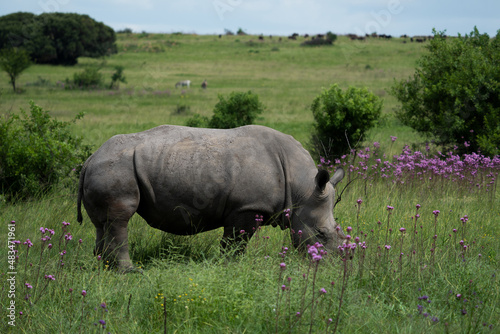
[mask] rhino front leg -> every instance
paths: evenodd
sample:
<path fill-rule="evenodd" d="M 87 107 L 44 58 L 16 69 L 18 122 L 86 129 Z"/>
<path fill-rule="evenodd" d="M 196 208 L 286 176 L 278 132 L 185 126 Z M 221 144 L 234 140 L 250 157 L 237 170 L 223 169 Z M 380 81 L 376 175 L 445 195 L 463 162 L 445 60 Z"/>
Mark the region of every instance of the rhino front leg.
<path fill-rule="evenodd" d="M 221 247 L 224 252 L 234 252 L 235 256 L 244 252 L 247 244 L 255 232 L 255 213 L 245 213 L 243 214 L 233 215 L 226 219 L 223 236 L 221 242 Z"/>

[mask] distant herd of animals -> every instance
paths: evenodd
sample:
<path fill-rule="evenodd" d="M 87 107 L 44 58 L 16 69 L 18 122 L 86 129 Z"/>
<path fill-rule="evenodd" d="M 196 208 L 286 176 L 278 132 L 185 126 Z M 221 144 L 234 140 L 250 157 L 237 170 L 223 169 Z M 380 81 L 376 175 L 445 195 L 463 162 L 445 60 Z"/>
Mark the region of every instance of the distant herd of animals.
<path fill-rule="evenodd" d="M 392 35 L 372 33 L 373 34 L 366 34 L 363 36 L 355 34 L 347 34 L 345 35 L 351 39 L 349 40 L 359 40 L 363 41 L 369 38 L 375 38 L 391 40 L 394 37 Z M 411 37 L 406 34 L 399 36 L 403 39 L 403 43 L 406 43 L 408 39 L 412 42 L 422 43 L 435 37 L 431 35 L 427 36 L 413 36 Z M 318 34 L 314 35 L 304 34 L 303 37 L 305 39 L 311 39 L 311 40 L 324 38 L 326 36 L 323 34 Z M 294 33 L 287 37 L 287 38 L 291 40 L 297 40 L 297 38 L 301 36 L 297 33 Z M 261 35 L 257 38 L 263 42 L 265 36 Z M 282 41 L 282 37 L 278 37 L 278 41 Z M 271 35 L 269 35 L 269 39 L 272 39 L 274 37 Z M 223 35 L 219 34 L 219 38 L 222 38 Z"/>
<path fill-rule="evenodd" d="M 190 80 L 182 80 L 184 81 L 180 81 L 175 84 L 175 88 L 184 87 L 190 88 L 191 82 Z M 201 88 L 206 89 L 207 87 L 207 80 L 204 80 L 201 85 Z"/>

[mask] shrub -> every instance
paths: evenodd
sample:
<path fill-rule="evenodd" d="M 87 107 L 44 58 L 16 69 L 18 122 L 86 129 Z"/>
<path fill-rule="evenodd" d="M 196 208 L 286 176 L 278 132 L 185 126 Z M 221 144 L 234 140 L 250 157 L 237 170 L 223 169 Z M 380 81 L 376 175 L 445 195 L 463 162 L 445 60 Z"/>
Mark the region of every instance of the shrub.
<path fill-rule="evenodd" d="M 252 124 L 257 116 L 264 111 L 265 108 L 258 98 L 258 95 L 254 94 L 250 91 L 246 92 L 232 92 L 227 99 L 220 95 L 218 96 L 219 102 L 215 105 L 212 117 L 210 118 L 196 114 L 187 121 L 186 125 L 192 127 L 202 127 L 226 129 Z"/>
<path fill-rule="evenodd" d="M 133 32 L 131 28 L 126 28 L 116 31 L 117 34 L 132 34 L 132 32 Z"/>
<path fill-rule="evenodd" d="M 365 88 L 361 89 L 349 87 L 345 92 L 336 84 L 326 89 L 318 96 L 313 101 L 311 108 L 315 121 L 311 144 L 313 153 L 319 156 L 321 155 L 332 159 L 348 152 L 361 140 L 363 136 L 370 128 L 374 126 L 381 113 L 382 101 L 376 96 Z"/>
<path fill-rule="evenodd" d="M 318 37 L 310 40 L 305 41 L 300 45 L 303 46 L 314 46 L 329 45 L 333 45 L 333 44 L 337 39 L 337 35 L 329 31 L 329 32 L 326 33 L 326 38 L 322 38 Z"/>
<path fill-rule="evenodd" d="M 396 114 L 402 123 L 435 140 L 437 144 L 449 147 L 459 143 L 460 152 L 481 150 L 485 155 L 499 154 L 500 137 L 500 29 L 493 40 L 486 34 L 480 34 L 476 28 L 469 34 L 448 40 L 443 32 L 434 32 L 434 38 L 427 47 L 428 53 L 421 57 L 413 77 L 393 84 L 391 92 L 402 104 Z"/>
<path fill-rule="evenodd" d="M 82 113 L 78 114 L 72 122 L 63 122 L 52 119 L 48 112 L 30 101 L 30 116 L 21 109 L 21 115 L 10 115 L 0 120 L 0 191 L 10 199 L 14 197 L 23 199 L 45 193 L 54 185 L 72 173 L 79 172 L 79 167 L 90 155 L 90 146 L 82 144 L 82 139 L 72 135 L 69 128 L 70 125 L 83 117 Z"/>
<path fill-rule="evenodd" d="M 114 87 L 118 87 L 118 82 L 126 83 L 126 79 L 124 75 L 123 74 L 124 66 L 121 66 L 119 65 L 114 67 L 115 71 L 112 76 L 111 79 L 112 80 L 110 85 L 109 88 L 111 89 Z"/>
<path fill-rule="evenodd" d="M 87 68 L 83 71 L 78 73 L 74 73 L 73 77 L 73 81 L 71 82 L 67 79 L 67 83 L 72 84 L 77 87 L 80 88 L 98 87 L 102 86 L 102 75 L 99 71 L 99 68 L 91 67 L 92 68 Z M 71 85 L 67 85 L 66 87 L 71 87 Z"/>
<path fill-rule="evenodd" d="M 337 35 L 329 31 L 326 34 L 326 39 L 332 41 L 332 43 L 336 41 L 337 39 Z"/>
<path fill-rule="evenodd" d="M 233 128 L 245 125 L 252 124 L 257 116 L 263 112 L 264 107 L 258 98 L 258 95 L 254 94 L 250 91 L 246 92 L 232 92 L 227 99 L 220 95 L 218 96 L 219 101 L 214 108 L 214 113 L 208 124 L 210 128 Z"/>
<path fill-rule="evenodd" d="M 199 114 L 195 114 L 194 116 L 187 120 L 186 126 L 193 127 L 199 127 L 203 128 L 204 127 L 208 127 L 208 125 L 209 119 L 206 117 Z"/>

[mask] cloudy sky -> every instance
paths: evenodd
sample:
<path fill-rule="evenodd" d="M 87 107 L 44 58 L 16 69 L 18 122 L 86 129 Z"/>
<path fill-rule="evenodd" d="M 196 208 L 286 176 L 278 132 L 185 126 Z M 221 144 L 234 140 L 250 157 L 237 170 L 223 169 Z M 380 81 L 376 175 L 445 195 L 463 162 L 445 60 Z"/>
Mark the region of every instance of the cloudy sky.
<path fill-rule="evenodd" d="M 136 32 L 179 32 L 205 34 L 216 34 L 223 33 L 225 28 L 236 32 L 240 27 L 248 33 L 259 34 L 288 35 L 295 32 L 312 34 L 330 31 L 339 34 L 351 33 L 362 34 L 374 32 L 395 35 L 430 35 L 433 27 L 450 35 L 470 33 L 475 25 L 481 32 L 494 36 L 500 27 L 500 0 L 494 0 L 361 0 L 175 0 L 22 0 L 6 1 L 2 0 L 0 7 L 0 15 L 23 11 L 39 14 L 43 12 L 72 12 L 87 15 L 110 26 L 116 30 L 130 28 Z"/>

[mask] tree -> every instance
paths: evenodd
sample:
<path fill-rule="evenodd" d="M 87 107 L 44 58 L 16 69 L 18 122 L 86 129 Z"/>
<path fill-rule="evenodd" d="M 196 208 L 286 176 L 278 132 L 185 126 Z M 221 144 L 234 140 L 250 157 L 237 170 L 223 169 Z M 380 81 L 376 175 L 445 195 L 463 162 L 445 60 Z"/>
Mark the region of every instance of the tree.
<path fill-rule="evenodd" d="M 88 16 L 72 13 L 45 13 L 38 15 L 27 13 L 14 13 L 0 17 L 0 49 L 6 47 L 24 47 L 28 52 L 32 60 L 37 63 L 72 65 L 77 64 L 77 58 L 81 56 L 92 57 L 100 57 L 118 52 L 115 45 L 116 35 L 113 29 L 100 22 L 97 22 Z"/>
<path fill-rule="evenodd" d="M 492 40 L 487 34 L 480 34 L 475 27 L 471 34 L 448 40 L 443 32 L 434 32 L 434 37 L 427 47 L 428 52 L 420 58 L 414 75 L 407 80 L 395 82 L 390 92 L 401 102 L 401 106 L 396 112 L 396 116 L 404 124 L 427 136 L 446 148 L 456 145 L 461 152 L 481 150 L 485 154 L 490 155 L 499 154 L 500 139 L 500 29 Z"/>
<path fill-rule="evenodd" d="M 31 62 L 28 53 L 24 49 L 14 48 L 8 48 L 0 51 L 0 68 L 8 74 L 10 78 L 10 82 L 12 85 L 14 92 L 16 92 L 16 80 L 20 74 L 30 66 Z"/>
<path fill-rule="evenodd" d="M 311 107 L 315 122 L 311 142 L 311 148 L 314 154 L 318 156 L 322 156 L 331 160 L 349 152 L 350 148 L 354 148 L 368 130 L 374 126 L 380 115 L 383 101 L 365 88 L 361 89 L 353 87 L 349 87 L 345 92 L 336 84 L 325 90 L 313 100 Z"/>

